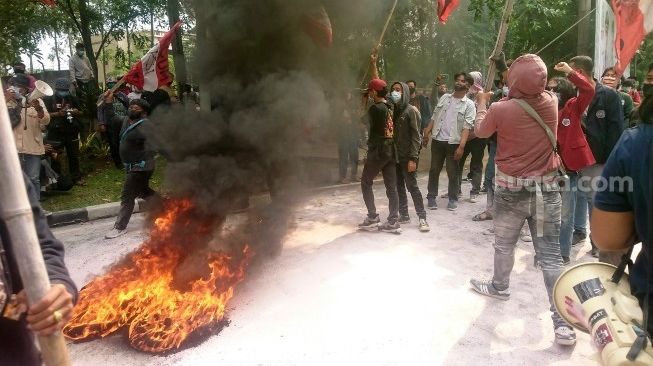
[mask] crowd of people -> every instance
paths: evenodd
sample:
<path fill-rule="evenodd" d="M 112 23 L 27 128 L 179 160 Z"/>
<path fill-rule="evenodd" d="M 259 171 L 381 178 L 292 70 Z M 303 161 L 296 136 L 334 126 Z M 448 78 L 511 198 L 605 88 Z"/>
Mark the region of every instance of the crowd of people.
<path fill-rule="evenodd" d="M 366 111 L 362 121 L 368 125 L 367 152 L 360 186 L 368 214 L 358 229 L 400 233 L 402 224 L 410 222 L 406 191 L 410 192 L 419 221 L 418 230 L 429 232 L 425 208 L 416 173 L 421 149 L 431 144 L 431 164 L 428 177 L 426 209 L 438 210 L 438 198 L 447 198 L 446 210 L 455 211 L 463 197 L 461 182 L 466 159 L 471 154 L 468 179 L 472 183 L 467 201 L 476 203 L 481 193 L 487 193 L 486 209 L 471 218 L 475 221 L 494 220 L 490 234 L 494 235 L 494 275 L 489 279 L 470 279 L 471 288 L 480 294 L 502 300 L 510 299 L 510 278 L 515 259 L 515 247 L 526 223 L 535 252 L 535 266 L 541 270 L 549 299 L 556 343 L 574 345 L 577 336 L 553 306 L 552 289 L 564 267 L 572 262 L 571 247 L 584 241 L 588 235 L 588 216 L 592 224 L 591 255 L 604 262 L 618 265 L 623 254 L 632 243 L 644 242 L 632 275 L 633 293 L 643 302 L 651 284 L 646 281 L 648 262 L 646 255 L 650 241 L 648 209 L 651 199 L 649 175 L 651 159 L 653 92 L 653 63 L 640 89 L 636 78 L 623 79 L 611 68 L 605 69 L 600 80 L 594 79 L 594 63 L 589 56 L 577 56 L 553 66 L 558 76 L 550 75 L 547 66 L 538 56 L 527 54 L 507 63 L 503 55 L 493 59 L 500 76 L 492 88 L 486 88 L 480 71 L 460 72 L 453 77 L 453 91 L 449 93 L 442 77 L 438 77 L 430 98 L 416 93 L 414 81 L 389 84 L 377 76 L 375 51 L 369 60 L 373 76 L 362 98 Z M 382 222 L 375 205 L 372 184 L 379 172 L 383 177 L 389 208 L 388 219 Z M 447 193 L 439 197 L 439 177 L 444 166 L 448 180 Z M 349 160 L 341 159 L 341 164 L 349 164 L 356 155 L 349 153 Z M 618 185 L 612 183 L 630 179 L 630 183 Z M 485 170 L 483 164 L 486 150 L 488 154 Z M 339 178 L 345 179 L 346 165 Z"/>

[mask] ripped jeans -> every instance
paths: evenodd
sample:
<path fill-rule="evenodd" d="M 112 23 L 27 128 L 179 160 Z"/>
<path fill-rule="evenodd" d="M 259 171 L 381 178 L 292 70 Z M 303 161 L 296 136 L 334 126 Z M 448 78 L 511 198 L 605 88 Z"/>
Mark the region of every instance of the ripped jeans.
<path fill-rule="evenodd" d="M 505 290 L 509 288 L 510 275 L 514 265 L 516 244 L 519 240 L 520 232 L 525 220 L 527 221 L 531 232 L 535 253 L 542 268 L 544 283 L 550 304 L 554 326 L 566 324 L 554 307 L 552 293 L 555 283 L 562 272 L 562 261 L 559 240 L 561 217 L 561 196 L 559 190 L 550 190 L 542 192 L 544 204 L 544 228 L 541 236 L 537 234 L 536 215 L 536 192 L 525 188 L 519 189 L 509 189 L 496 185 L 494 205 L 495 244 L 493 285 L 499 290 Z"/>

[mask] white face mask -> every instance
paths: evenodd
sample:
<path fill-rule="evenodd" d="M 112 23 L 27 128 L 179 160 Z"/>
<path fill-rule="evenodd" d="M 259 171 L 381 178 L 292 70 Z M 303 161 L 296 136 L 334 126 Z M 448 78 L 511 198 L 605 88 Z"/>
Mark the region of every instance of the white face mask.
<path fill-rule="evenodd" d="M 402 95 L 401 93 L 397 91 L 393 91 L 390 96 L 391 100 L 395 103 L 398 103 L 401 99 Z"/>

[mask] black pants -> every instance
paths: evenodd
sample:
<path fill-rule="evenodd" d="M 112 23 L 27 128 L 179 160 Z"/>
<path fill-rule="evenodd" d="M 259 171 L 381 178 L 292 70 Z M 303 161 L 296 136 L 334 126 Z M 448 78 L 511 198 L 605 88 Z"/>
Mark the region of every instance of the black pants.
<path fill-rule="evenodd" d="M 358 143 L 356 136 L 342 136 L 338 142 L 339 168 L 339 179 L 342 180 L 346 178 L 348 168 L 351 167 L 351 173 L 350 177 L 353 179 L 357 178 L 358 170 L 358 162 L 359 158 Z"/>
<path fill-rule="evenodd" d="M 80 180 L 82 176 L 80 169 L 79 156 L 79 146 L 80 142 L 78 138 L 73 139 L 64 139 L 62 142 L 64 148 L 65 148 L 70 176 L 74 183 Z"/>
<path fill-rule="evenodd" d="M 142 198 L 149 201 L 152 199 L 158 199 L 158 194 L 149 187 L 149 181 L 154 171 L 134 171 L 126 174 L 125 180 L 121 196 L 121 205 L 118 217 L 114 226 L 116 229 L 123 230 L 127 227 L 134 209 L 135 201 L 136 198 Z"/>
<path fill-rule="evenodd" d="M 389 201 L 389 211 L 388 222 L 393 223 L 398 220 L 398 213 L 399 201 L 397 189 L 396 165 L 394 147 L 392 144 L 381 144 L 374 146 L 370 146 L 365 164 L 363 170 L 361 182 L 361 188 L 364 201 L 367 208 L 369 217 L 374 217 L 377 215 L 372 186 L 374 178 L 382 171 L 387 197 Z"/>
<path fill-rule="evenodd" d="M 122 161 L 120 157 L 119 151 L 120 135 L 120 131 L 122 126 L 118 123 L 114 123 L 110 120 L 106 127 L 105 138 L 109 145 L 111 158 L 116 168 L 122 169 L 123 167 Z"/>
<path fill-rule="evenodd" d="M 426 212 L 424 206 L 423 197 L 417 183 L 417 172 L 408 172 L 408 161 L 401 161 L 396 165 L 397 187 L 399 202 L 399 212 L 401 215 L 408 216 L 408 204 L 406 190 L 411 194 L 417 216 L 421 219 L 426 219 Z"/>
<path fill-rule="evenodd" d="M 470 169 L 470 173 L 472 184 L 471 194 L 475 194 L 477 195 L 480 193 L 483 170 L 483 163 L 484 151 L 487 144 L 486 139 L 476 138 L 475 139 L 469 140 L 465 146 L 465 150 L 462 157 L 458 163 L 459 172 L 458 176 L 459 180 L 459 193 L 461 192 L 460 185 L 465 163 L 467 158 L 471 153 Z"/>
<path fill-rule="evenodd" d="M 459 145 L 441 141 L 433 140 L 431 143 L 431 165 L 429 173 L 427 199 L 435 199 L 438 195 L 439 177 L 442 169 L 446 161 L 446 170 L 448 178 L 448 194 L 450 200 L 457 200 L 459 188 L 458 162 L 454 158 L 454 154 Z"/>

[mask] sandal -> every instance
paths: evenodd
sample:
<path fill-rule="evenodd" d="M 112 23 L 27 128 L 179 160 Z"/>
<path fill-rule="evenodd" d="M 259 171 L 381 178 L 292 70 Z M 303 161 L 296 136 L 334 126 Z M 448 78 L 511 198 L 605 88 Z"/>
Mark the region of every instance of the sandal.
<path fill-rule="evenodd" d="M 493 218 L 491 214 L 489 212 L 485 211 L 481 213 L 474 216 L 473 216 L 472 220 L 475 221 L 483 221 L 492 220 Z"/>

